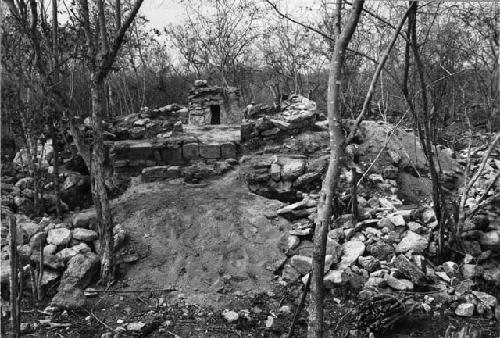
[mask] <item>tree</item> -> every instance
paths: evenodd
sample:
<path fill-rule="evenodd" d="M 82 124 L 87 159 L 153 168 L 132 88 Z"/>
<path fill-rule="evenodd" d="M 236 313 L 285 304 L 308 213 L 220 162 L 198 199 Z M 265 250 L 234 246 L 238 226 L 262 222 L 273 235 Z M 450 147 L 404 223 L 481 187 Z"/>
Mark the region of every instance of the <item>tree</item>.
<path fill-rule="evenodd" d="M 241 66 L 248 57 L 249 48 L 254 40 L 258 37 L 256 22 L 259 15 L 258 7 L 251 1 L 245 0 L 212 0 L 207 2 L 187 2 L 187 20 L 180 25 L 167 27 L 165 31 L 174 46 L 179 50 L 185 62 L 185 67 L 189 70 L 194 70 L 199 76 L 209 74 L 226 86 L 230 84 L 234 85 L 238 84 L 238 75 Z"/>
<path fill-rule="evenodd" d="M 318 203 L 318 208 L 314 238 L 313 263 L 311 289 L 311 298 L 309 310 L 309 318 L 308 337 L 323 337 L 323 295 L 324 291 L 323 280 L 327 235 L 329 228 L 332 209 L 333 196 L 337 187 L 344 156 L 345 139 L 341 127 L 341 117 L 339 109 L 339 102 L 342 77 L 341 73 L 346 51 L 360 18 L 364 2 L 360 0 L 354 1 L 346 24 L 343 31 L 341 31 L 341 0 L 336 0 L 335 43 L 330 63 L 330 71 L 328 83 L 327 106 L 328 120 L 330 139 L 330 162 L 322 186 Z"/>
<path fill-rule="evenodd" d="M 72 130 L 80 153 L 90 170 L 93 198 L 98 218 L 101 247 L 101 281 L 105 283 L 110 281 L 113 277 L 113 225 L 108 195 L 106 190 L 104 162 L 103 121 L 105 110 L 105 81 L 112 68 L 125 37 L 126 33 L 138 12 L 143 0 L 136 0 L 131 7 L 126 18 L 122 21 L 121 16 L 122 8 L 115 8 L 115 14 L 116 23 L 114 28 L 113 39 L 109 40 L 104 0 L 99 0 L 92 10 L 96 15 L 97 21 L 92 28 L 88 0 L 80 0 L 76 30 L 80 29 L 80 22 L 85 40 L 84 58 L 90 77 L 90 85 L 93 139 L 92 149 L 88 149 L 80 138 L 73 120 L 71 120 Z M 46 18 L 39 15 L 37 0 L 23 1 L 4 0 L 8 5 L 21 33 L 28 38 L 34 52 L 33 63 L 38 74 L 44 93 L 49 96 L 56 109 L 61 112 L 70 110 L 70 100 L 58 84 L 59 70 L 57 28 L 57 21 L 52 25 L 52 58 L 50 52 L 43 49 L 43 39 L 46 34 L 50 37 L 50 27 L 46 23 Z M 46 66 L 53 60 L 53 72 Z M 116 1 L 115 6 L 121 7 L 121 1 Z M 48 34 L 43 29 L 49 27 Z M 72 15 L 76 15 L 76 11 L 72 11 Z M 55 22 L 58 16 L 54 16 Z"/>
<path fill-rule="evenodd" d="M 136 0 L 122 25 L 121 16 L 120 0 L 116 2 L 116 29 L 112 41 L 108 41 L 108 29 L 106 25 L 105 8 L 104 0 L 97 0 L 97 23 L 92 31 L 88 0 L 79 0 L 80 7 L 79 11 L 85 37 L 87 66 L 90 72 L 90 86 L 92 115 L 93 143 L 89 166 L 91 174 L 92 187 L 94 202 L 99 223 L 99 233 L 101 241 L 101 263 L 100 278 L 102 283 L 109 283 L 114 277 L 113 223 L 108 194 L 106 190 L 104 160 L 105 162 L 103 135 L 103 119 L 105 115 L 105 81 L 112 68 L 127 31 L 137 14 L 144 0 Z"/>

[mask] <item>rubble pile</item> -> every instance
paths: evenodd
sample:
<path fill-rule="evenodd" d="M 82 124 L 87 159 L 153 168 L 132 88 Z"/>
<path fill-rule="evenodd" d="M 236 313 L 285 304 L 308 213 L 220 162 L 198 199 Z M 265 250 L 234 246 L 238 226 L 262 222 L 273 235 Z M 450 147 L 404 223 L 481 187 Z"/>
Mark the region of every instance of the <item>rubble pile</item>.
<path fill-rule="evenodd" d="M 500 146 L 496 145 L 486 162 L 483 170 L 477 181 L 468 193 L 465 205 L 465 209 L 466 215 L 476 210 L 478 210 L 466 219 L 463 231 L 461 236 L 465 243 L 478 243 L 493 250 L 500 250 L 500 181 L 497 177 L 500 170 Z M 470 164 L 470 171 L 472 176 L 480 166 L 488 144 L 488 143 L 471 149 Z M 458 162 L 465 167 L 467 165 L 468 149 L 464 149 L 458 155 Z"/>
<path fill-rule="evenodd" d="M 300 133 L 302 131 L 313 128 L 318 116 L 316 109 L 316 103 L 306 98 L 299 95 L 294 95 L 282 105 L 284 110 L 279 114 L 275 114 L 272 119 L 265 116 L 260 117 L 256 120 L 245 120 L 241 126 L 241 138 L 242 142 L 252 143 L 255 147 L 270 140 L 281 140 L 292 135 Z"/>
<path fill-rule="evenodd" d="M 27 155 L 25 149 L 21 148 L 17 153 L 9 168 L 2 162 L 2 182 L 1 186 L 2 196 L 2 205 L 7 207 L 14 211 L 27 215 L 31 215 L 34 211 L 34 200 L 35 196 L 34 187 L 34 179 L 31 177 L 27 167 Z M 64 159 L 64 163 L 59 169 L 60 193 L 62 210 L 67 211 L 72 210 L 77 207 L 85 206 L 85 201 L 90 200 L 90 178 L 88 174 L 83 174 L 73 170 L 73 158 L 68 159 Z M 43 150 L 39 149 L 40 165 L 37 164 L 39 176 L 39 196 L 40 202 L 46 212 L 51 213 L 55 212 L 56 203 L 56 199 L 52 177 L 54 169 L 53 165 L 53 153 L 51 144 L 49 139 Z"/>
<path fill-rule="evenodd" d="M 52 300 L 51 306 L 64 309 L 75 309 L 81 307 L 85 301 L 83 290 L 96 278 L 100 264 L 100 248 L 96 226 L 98 220 L 94 209 L 89 209 L 73 215 L 67 222 L 58 222 L 49 216 L 37 221 L 20 214 L 16 214 L 18 259 L 24 268 L 26 278 L 30 281 L 24 285 L 29 293 L 32 282 L 29 277 L 29 265 L 38 271 L 40 259 L 40 250 L 43 250 L 43 273 L 41 281 L 42 290 L 48 291 L 59 283 L 57 292 Z M 10 274 L 9 264 L 10 256 L 8 217 L 2 209 L 1 248 L 2 262 L 1 277 L 2 295 L 8 295 L 8 289 Z M 118 223 L 114 228 L 114 240 L 115 250 L 120 249 L 126 238 L 126 232 Z M 120 263 L 120 254 L 116 259 Z"/>
<path fill-rule="evenodd" d="M 485 283 L 500 286 L 500 243 L 498 235 L 498 213 L 491 212 L 492 204 L 484 210 L 490 217 L 483 216 L 474 221 L 482 226 L 484 231 L 475 239 L 469 238 L 465 241 L 463 258 L 456 262 L 450 261 L 435 266 L 431 261 L 438 253 L 437 222 L 432 205 L 406 205 L 397 197 L 398 186 L 389 170 L 383 170 L 381 174 L 375 172 L 369 175 L 366 185 L 372 187 L 367 190 L 362 189 L 358 196 L 359 218 L 355 219 L 352 214 L 343 214 L 333 219 L 327 242 L 324 283 L 328 289 L 347 287 L 361 291 L 359 295 L 372 296 L 381 293 L 392 293 L 418 291 L 427 291 L 428 297 L 424 300 L 418 298 L 418 292 L 412 301 L 428 312 L 434 307 L 448 306 L 459 316 L 481 315 L 487 318 L 500 317 L 500 307 L 494 295 L 487 294 L 480 289 Z M 291 221 L 292 225 L 288 232 L 287 245 L 288 259 L 280 272 L 281 283 L 287 285 L 301 279 L 305 281 L 312 267 L 313 236 L 319 196 L 316 191 L 309 193 L 300 192 L 301 199 L 276 211 L 276 217 L 284 217 Z M 497 169 L 498 160 L 490 160 L 492 171 L 484 173 L 485 183 Z M 350 182 L 349 172 L 344 171 L 340 181 Z M 301 168 L 300 172 L 304 174 L 306 165 L 302 164 Z"/>
<path fill-rule="evenodd" d="M 268 198 L 272 198 L 284 201 L 297 201 L 300 197 L 299 191 L 309 191 L 317 189 L 321 186 L 322 177 L 325 172 L 328 165 L 328 154 L 315 159 L 309 160 L 305 155 L 265 155 L 243 156 L 239 161 L 248 168 L 245 174 L 245 178 L 248 184 L 250 191 Z"/>
<path fill-rule="evenodd" d="M 174 133 L 177 131 L 182 131 L 182 123 L 187 123 L 188 117 L 188 109 L 174 103 L 159 108 L 153 109 L 146 107 L 141 109 L 140 113 L 132 114 L 122 117 L 118 117 L 108 129 L 107 139 L 112 140 L 137 140 L 157 137 L 161 137 L 169 133 Z"/>

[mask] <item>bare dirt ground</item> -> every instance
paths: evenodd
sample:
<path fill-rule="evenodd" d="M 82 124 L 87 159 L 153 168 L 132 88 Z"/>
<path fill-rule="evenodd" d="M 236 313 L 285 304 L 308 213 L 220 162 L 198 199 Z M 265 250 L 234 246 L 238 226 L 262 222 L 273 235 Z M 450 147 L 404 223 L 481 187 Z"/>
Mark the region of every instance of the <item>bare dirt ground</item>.
<path fill-rule="evenodd" d="M 280 208 L 281 203 L 251 194 L 238 177 L 238 172 L 232 172 L 221 179 L 198 185 L 187 185 L 183 183 L 163 183 L 135 184 L 114 203 L 115 221 L 125 228 L 130 237 L 129 248 L 135 250 L 142 258 L 140 262 L 127 268 L 122 280 L 131 289 L 161 289 L 173 287 L 194 303 L 224 306 L 224 294 L 237 292 L 239 294 L 250 292 L 259 293 L 271 290 L 274 277 L 273 270 L 285 259 L 286 233 L 288 221 L 266 218 Z"/>

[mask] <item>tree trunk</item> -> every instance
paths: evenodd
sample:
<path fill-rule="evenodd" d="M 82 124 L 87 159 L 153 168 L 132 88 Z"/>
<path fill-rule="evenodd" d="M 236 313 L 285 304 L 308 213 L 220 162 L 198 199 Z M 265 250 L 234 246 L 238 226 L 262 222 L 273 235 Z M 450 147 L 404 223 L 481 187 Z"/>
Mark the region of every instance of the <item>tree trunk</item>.
<path fill-rule="evenodd" d="M 423 66 L 418 49 L 416 30 L 416 17 L 418 2 L 411 2 L 412 10 L 410 14 L 410 18 L 409 22 L 411 27 L 411 45 L 413 52 L 421 89 L 422 105 L 422 111 L 423 115 L 421 120 L 419 121 L 423 128 L 424 139 L 421 138 L 421 144 L 428 161 L 433 189 L 434 212 L 438 223 L 438 227 L 439 239 L 438 237 L 439 253 L 441 258 L 443 254 L 443 240 L 444 242 L 443 216 L 441 212 L 442 201 L 441 200 L 441 191 L 439 177 L 434 161 L 434 157 L 432 148 L 431 129 L 431 121 L 428 108 L 427 87 L 425 79 Z"/>
<path fill-rule="evenodd" d="M 18 294 L 17 253 L 17 238 L 16 220 L 14 215 L 10 214 L 9 217 L 10 247 L 10 294 L 11 320 L 12 330 L 14 337 L 20 337 L 20 322 L 18 305 Z"/>
<path fill-rule="evenodd" d="M 59 155 L 58 134 L 57 129 L 55 124 L 58 122 L 53 121 L 54 125 L 50 127 L 52 127 L 52 142 L 54 159 L 53 172 L 53 181 L 55 193 L 56 205 L 56 214 L 59 219 L 62 215 L 61 206 L 60 192 L 59 171 Z"/>
<path fill-rule="evenodd" d="M 94 136 L 94 143 L 92 152 L 91 171 L 93 179 L 92 187 L 99 221 L 99 231 L 101 247 L 101 273 L 100 278 L 102 283 L 108 283 L 114 278 L 113 263 L 114 259 L 113 250 L 113 224 L 107 191 L 106 192 L 104 162 L 105 158 L 104 153 L 103 130 L 102 122 L 104 110 L 104 84 L 91 79 L 92 119 Z"/>
<path fill-rule="evenodd" d="M 344 60 L 345 52 L 359 20 L 364 1 L 356 0 L 353 4 L 347 24 L 345 29 L 336 41 L 330 64 L 327 99 L 327 106 L 330 140 L 330 160 L 326 176 L 323 182 L 319 200 L 314 238 L 313 261 L 311 288 L 311 297 L 309 309 L 309 316 L 308 337 L 322 338 L 324 333 L 323 322 L 323 298 L 324 288 L 323 281 L 327 234 L 329 229 L 330 219 L 332 215 L 332 201 L 337 186 L 344 155 L 344 137 L 341 127 L 341 118 L 339 109 L 341 84 L 341 73 Z M 339 3 L 336 8 L 340 8 Z"/>

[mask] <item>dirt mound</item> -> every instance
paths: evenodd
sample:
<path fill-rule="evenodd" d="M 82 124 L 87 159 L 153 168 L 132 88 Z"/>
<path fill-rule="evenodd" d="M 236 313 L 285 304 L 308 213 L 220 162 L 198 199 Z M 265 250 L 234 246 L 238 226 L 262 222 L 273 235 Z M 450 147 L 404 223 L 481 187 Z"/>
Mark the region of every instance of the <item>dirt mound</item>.
<path fill-rule="evenodd" d="M 141 289 L 175 287 L 190 300 L 197 303 L 206 302 L 221 306 L 224 300 L 221 294 L 236 291 L 257 293 L 271 290 L 274 271 L 286 258 L 282 249 L 285 245 L 288 222 L 281 218 L 272 218 L 283 203 L 251 194 L 243 182 L 239 181 L 237 172 L 232 172 L 221 179 L 200 186 L 166 183 L 133 184 L 131 188 L 114 203 L 115 220 L 123 226 L 130 234 L 129 246 L 146 257 L 128 268 L 124 279 L 130 288 Z"/>

